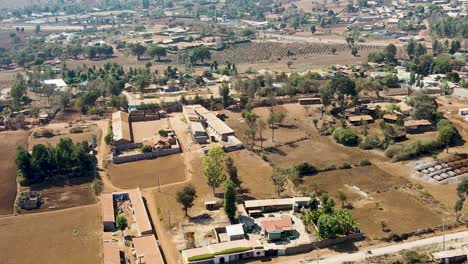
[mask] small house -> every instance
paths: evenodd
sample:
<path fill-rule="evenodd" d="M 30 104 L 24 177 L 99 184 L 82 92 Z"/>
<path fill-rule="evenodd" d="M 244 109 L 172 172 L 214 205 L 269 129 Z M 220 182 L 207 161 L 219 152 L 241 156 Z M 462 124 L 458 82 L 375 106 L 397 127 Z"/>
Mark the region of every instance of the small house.
<path fill-rule="evenodd" d="M 404 124 L 405 131 L 408 133 L 422 133 L 433 130 L 432 123 L 427 120 L 406 120 Z"/>
<path fill-rule="evenodd" d="M 383 116 L 383 120 L 386 122 L 390 123 L 394 123 L 398 120 L 398 116 L 393 114 L 386 114 Z"/>
<path fill-rule="evenodd" d="M 318 96 L 317 98 L 301 98 L 298 100 L 300 105 L 308 105 L 321 104 L 321 100 Z"/>
<path fill-rule="evenodd" d="M 467 247 L 468 245 L 464 245 L 462 248 L 454 249 L 443 251 L 435 252 L 431 254 L 433 259 L 438 263 L 450 264 L 451 263 L 464 263 L 467 259 Z"/>
<path fill-rule="evenodd" d="M 468 115 L 468 108 L 461 108 L 459 109 L 458 110 L 458 114 L 462 116 L 464 116 Z"/>
<path fill-rule="evenodd" d="M 293 226 L 292 221 L 290 217 L 286 218 L 273 218 L 266 220 L 262 221 L 261 225 L 264 230 L 265 234 L 269 241 L 275 241 L 280 240 L 283 238 L 288 238 L 294 236 L 293 233 Z"/>
<path fill-rule="evenodd" d="M 244 239 L 245 235 L 244 228 L 243 224 L 234 224 L 236 225 L 231 225 L 224 227 L 226 228 L 226 232 L 229 239 L 229 241 Z"/>
<path fill-rule="evenodd" d="M 359 115 L 357 116 L 352 116 L 348 117 L 349 122 L 353 125 L 356 126 L 361 125 L 365 122 L 363 121 L 370 123 L 374 121 L 374 119 L 369 115 Z"/>

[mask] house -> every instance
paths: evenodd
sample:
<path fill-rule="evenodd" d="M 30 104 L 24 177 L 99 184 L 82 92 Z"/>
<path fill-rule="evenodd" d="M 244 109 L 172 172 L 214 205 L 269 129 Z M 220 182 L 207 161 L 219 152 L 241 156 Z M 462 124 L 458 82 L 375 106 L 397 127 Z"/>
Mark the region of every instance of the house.
<path fill-rule="evenodd" d="M 248 259 L 264 257 L 265 255 L 265 251 L 262 245 L 257 241 L 242 239 L 215 244 L 211 244 L 205 247 L 188 249 L 182 251 L 181 253 L 184 263 L 193 263 L 214 264 L 227 263 L 231 262 L 236 263 Z"/>
<path fill-rule="evenodd" d="M 432 123 L 427 120 L 408 120 L 404 122 L 404 127 L 406 132 L 409 133 L 424 133 L 424 132 L 432 130 Z"/>
<path fill-rule="evenodd" d="M 145 236 L 135 237 L 132 239 L 135 251 L 134 252 L 135 258 L 139 260 L 135 263 L 154 264 L 164 264 L 164 259 L 163 261 L 162 255 L 157 242 L 154 235 L 147 235 Z"/>
<path fill-rule="evenodd" d="M 111 232 L 115 230 L 115 219 L 114 204 L 113 197 L 111 193 L 103 193 L 101 197 L 102 205 L 102 219 L 104 230 L 105 231 Z"/>
<path fill-rule="evenodd" d="M 458 110 L 458 114 L 462 116 L 464 116 L 468 115 L 468 108 L 461 108 L 459 109 Z"/>
<path fill-rule="evenodd" d="M 19 194 L 18 201 L 18 203 L 21 209 L 32 210 L 30 209 L 35 209 L 39 207 L 41 203 L 41 196 L 39 192 L 33 191 L 24 191 Z"/>
<path fill-rule="evenodd" d="M 311 197 L 292 197 L 294 198 L 270 199 L 252 200 L 248 200 L 244 202 L 244 206 L 246 210 L 250 216 L 255 215 L 260 215 L 266 212 L 271 212 L 284 210 L 285 211 L 296 210 L 300 207 L 307 207 Z"/>
<path fill-rule="evenodd" d="M 129 122 L 129 114 L 125 112 L 121 111 L 117 111 L 112 114 L 112 127 L 114 146 L 124 148 L 132 144 L 133 140 L 131 129 Z"/>
<path fill-rule="evenodd" d="M 462 248 L 454 249 L 443 251 L 436 252 L 431 254 L 433 259 L 439 263 L 449 264 L 454 263 L 464 263 L 467 259 L 468 249 L 468 245 L 463 245 Z"/>
<path fill-rule="evenodd" d="M 349 122 L 353 125 L 355 126 L 362 125 L 364 121 L 365 122 L 371 123 L 375 120 L 369 115 L 359 115 L 357 116 L 352 116 L 348 117 Z"/>
<path fill-rule="evenodd" d="M 44 85 L 46 85 L 50 86 L 54 88 L 54 90 L 59 91 L 64 91 L 68 86 L 64 81 L 63 79 L 48 79 L 50 80 L 45 80 L 43 81 Z"/>
<path fill-rule="evenodd" d="M 261 222 L 262 228 L 264 229 L 265 235 L 268 239 L 270 241 L 275 241 L 280 240 L 283 238 L 285 238 L 293 236 L 293 226 L 292 221 L 290 217 L 286 218 L 272 218 Z"/>
<path fill-rule="evenodd" d="M 110 240 L 111 241 L 104 241 L 103 244 L 103 250 L 104 264 L 121 264 L 120 253 L 118 242 Z"/>
<path fill-rule="evenodd" d="M 386 114 L 383 116 L 383 120 L 390 123 L 394 123 L 398 120 L 398 116 L 393 114 Z"/>
<path fill-rule="evenodd" d="M 229 239 L 229 241 L 244 239 L 245 237 L 244 227 L 243 224 L 234 224 L 236 225 L 231 225 L 224 227 L 226 228 L 226 232 Z"/>
<path fill-rule="evenodd" d="M 135 190 L 130 190 L 127 192 L 132 206 L 133 212 L 133 216 L 137 225 L 136 228 L 138 231 L 139 235 L 142 235 L 153 234 L 153 229 L 149 219 L 143 199 L 141 193 L 139 189 L 133 189 Z"/>
<path fill-rule="evenodd" d="M 321 104 L 321 98 L 317 97 L 318 98 L 301 98 L 298 100 L 300 105 L 306 105 Z"/>
<path fill-rule="evenodd" d="M 207 143 L 208 137 L 206 132 L 201 122 L 190 122 L 190 128 L 192 132 L 192 137 L 194 140 L 195 141 L 200 144 L 204 144 Z"/>

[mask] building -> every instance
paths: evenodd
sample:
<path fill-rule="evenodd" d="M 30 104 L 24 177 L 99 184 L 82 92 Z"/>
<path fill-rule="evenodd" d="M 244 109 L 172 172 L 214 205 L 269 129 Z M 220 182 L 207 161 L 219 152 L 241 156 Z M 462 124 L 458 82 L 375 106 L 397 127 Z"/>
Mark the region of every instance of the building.
<path fill-rule="evenodd" d="M 390 123 L 394 123 L 398 120 L 398 116 L 393 114 L 386 114 L 383 116 L 383 120 Z"/>
<path fill-rule="evenodd" d="M 298 101 L 300 105 L 308 105 L 321 104 L 321 98 L 317 97 L 318 98 L 300 98 Z"/>
<path fill-rule="evenodd" d="M 464 88 L 454 88 L 453 93 L 453 95 L 463 98 L 468 98 L 468 89 Z"/>
<path fill-rule="evenodd" d="M 294 236 L 293 231 L 293 226 L 292 221 L 290 217 L 286 218 L 273 218 L 266 220 L 262 221 L 261 223 L 264 230 L 265 234 L 269 241 L 275 241 Z"/>
<path fill-rule="evenodd" d="M 113 197 L 111 193 L 103 193 L 101 197 L 102 209 L 102 219 L 104 230 L 104 231 L 108 231 L 111 232 L 115 230 L 115 219 L 114 204 Z"/>
<path fill-rule="evenodd" d="M 184 263 L 212 264 L 216 264 L 234 262 L 239 262 L 248 259 L 264 257 L 265 255 L 265 251 L 262 245 L 257 241 L 253 241 L 245 239 L 240 240 L 230 241 L 224 243 L 212 244 L 205 247 L 188 249 L 182 251 L 181 253 Z"/>
<path fill-rule="evenodd" d="M 433 129 L 432 123 L 427 120 L 408 120 L 404 122 L 404 127 L 406 132 L 409 133 L 423 133 L 429 131 Z"/>
<path fill-rule="evenodd" d="M 461 108 L 459 109 L 458 110 L 458 114 L 461 116 L 467 116 L 468 114 L 468 108 Z"/>
<path fill-rule="evenodd" d="M 439 263 L 447 264 L 456 263 L 465 263 L 467 259 L 468 249 L 468 245 L 463 245 L 462 248 L 455 249 L 437 252 L 431 254 L 433 259 Z"/>
<path fill-rule="evenodd" d="M 113 141 L 115 146 L 124 148 L 132 144 L 133 140 L 131 129 L 129 121 L 129 114 L 125 112 L 121 111 L 117 111 L 112 114 L 112 123 Z"/>
<path fill-rule="evenodd" d="M 226 232 L 229 239 L 229 241 L 244 239 L 245 237 L 244 227 L 243 224 L 236 224 L 234 225 L 226 226 Z"/>
<path fill-rule="evenodd" d="M 190 122 L 190 128 L 192 133 L 192 137 L 197 143 L 202 144 L 207 143 L 208 139 L 207 133 L 206 132 L 201 122 Z"/>
<path fill-rule="evenodd" d="M 64 91 L 68 86 L 64 81 L 63 79 L 51 79 L 47 80 L 44 80 L 44 85 L 46 85 L 50 86 L 54 88 L 54 90 L 59 91 Z"/>
<path fill-rule="evenodd" d="M 130 190 L 127 192 L 132 206 L 133 212 L 133 216 L 137 226 L 136 228 L 138 231 L 139 235 L 142 235 L 153 234 L 153 229 L 149 219 L 143 199 L 141 193 L 139 189 L 133 189 L 135 190 Z"/>
<path fill-rule="evenodd" d="M 148 235 L 146 236 L 142 236 L 133 238 L 133 245 L 135 250 L 134 252 L 136 259 L 138 259 L 137 263 L 152 264 L 165 264 L 161 254 L 157 241 L 153 235 Z"/>
<path fill-rule="evenodd" d="M 294 197 L 292 198 L 272 199 L 252 200 L 248 200 L 244 202 L 244 206 L 250 216 L 255 215 L 260 215 L 267 212 L 271 212 L 283 210 L 296 210 L 300 207 L 307 207 L 311 197 Z"/>
<path fill-rule="evenodd" d="M 348 117 L 349 122 L 353 125 L 355 126 L 362 125 L 364 121 L 365 122 L 371 123 L 375 120 L 369 115 L 359 115 L 357 116 L 352 116 Z"/>
<path fill-rule="evenodd" d="M 103 244 L 103 252 L 104 264 L 119 264 L 121 263 L 119 246 L 118 247 L 118 242 L 114 241 L 110 240 L 112 241 L 104 241 Z"/>

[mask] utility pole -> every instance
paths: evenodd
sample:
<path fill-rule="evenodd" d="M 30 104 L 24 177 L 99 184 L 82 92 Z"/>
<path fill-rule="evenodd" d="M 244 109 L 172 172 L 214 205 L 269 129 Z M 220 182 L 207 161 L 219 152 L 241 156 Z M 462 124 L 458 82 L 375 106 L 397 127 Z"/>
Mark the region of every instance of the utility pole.
<path fill-rule="evenodd" d="M 445 218 L 443 218 L 443 251 L 445 251 Z"/>
<path fill-rule="evenodd" d="M 160 176 L 158 173 L 158 192 L 160 192 Z"/>

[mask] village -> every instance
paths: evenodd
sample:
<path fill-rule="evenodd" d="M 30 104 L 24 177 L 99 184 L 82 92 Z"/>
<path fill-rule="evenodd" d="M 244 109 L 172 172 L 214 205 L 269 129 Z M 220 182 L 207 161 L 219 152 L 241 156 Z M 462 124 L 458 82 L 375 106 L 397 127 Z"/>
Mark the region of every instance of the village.
<path fill-rule="evenodd" d="M 465 200 L 468 193 L 468 47 L 467 24 L 468 1 L 399 0 L 395 1 L 275 1 L 161 1 L 157 0 L 113 1 L 22 1 L 0 5 L 0 125 L 0 143 L 5 153 L 0 159 L 2 171 L 0 217 L 2 263 L 78 263 L 133 264 L 298 263 L 465 263 L 468 255 Z"/>

